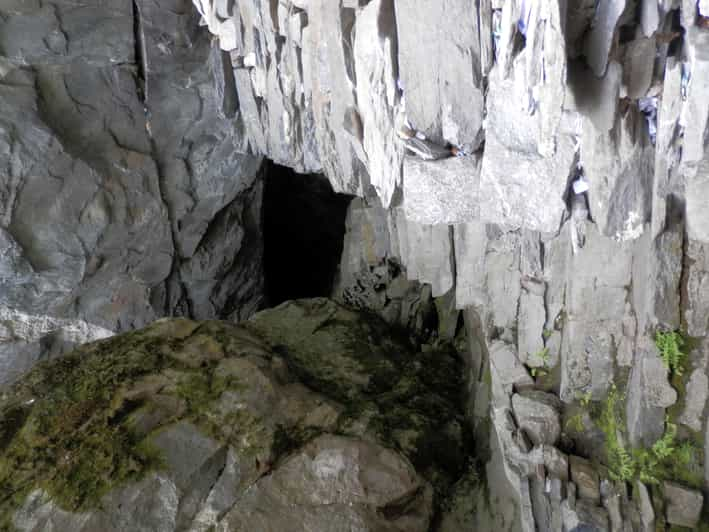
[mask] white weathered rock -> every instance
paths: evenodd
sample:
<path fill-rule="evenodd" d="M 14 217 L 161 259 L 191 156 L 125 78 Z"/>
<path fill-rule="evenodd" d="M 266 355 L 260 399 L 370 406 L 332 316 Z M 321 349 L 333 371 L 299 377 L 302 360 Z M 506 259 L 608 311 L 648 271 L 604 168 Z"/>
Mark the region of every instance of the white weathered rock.
<path fill-rule="evenodd" d="M 549 347 L 545 349 L 545 336 L 546 310 L 544 304 L 544 284 L 531 280 L 523 283 L 519 302 L 518 325 L 518 348 L 520 360 L 532 367 L 546 366 L 550 368 L 554 366 L 558 357 L 551 358 Z"/>
<path fill-rule="evenodd" d="M 437 161 L 424 161 L 408 154 L 404 159 L 403 174 L 404 209 L 407 219 L 423 224 L 457 224 L 480 219 L 479 206 L 480 158 L 475 154 L 465 157 L 453 157 Z"/>
<path fill-rule="evenodd" d="M 395 0 L 398 41 L 398 63 L 406 101 L 406 114 L 414 126 L 436 142 L 449 142 L 470 152 L 476 150 L 480 144 L 484 104 L 480 63 L 480 39 L 477 13 L 467 0 L 447 0 L 444 5 L 423 0 Z M 430 46 L 431 39 L 435 40 L 437 46 Z"/>
<path fill-rule="evenodd" d="M 68 352 L 78 345 L 112 336 L 115 332 L 79 319 L 69 319 L 55 318 L 44 315 L 32 315 L 0 305 L 0 387 L 10 384 L 27 371 L 41 359 L 52 358 Z"/>
<path fill-rule="evenodd" d="M 624 86 L 627 97 L 634 99 L 640 98 L 645 96 L 651 84 L 656 50 L 656 42 L 654 38 L 642 38 L 631 42 L 627 45 L 624 58 L 623 81 Z"/>
<path fill-rule="evenodd" d="M 599 115 L 597 106 L 593 106 L 594 110 L 584 122 L 581 149 L 581 158 L 590 187 L 589 196 L 590 213 L 603 234 L 621 241 L 634 239 L 642 234 L 644 224 L 650 219 L 654 150 L 646 131 L 645 117 L 633 106 L 622 117 L 617 113 L 615 105 L 620 85 L 621 68 L 615 61 L 609 67 L 602 84 L 613 83 L 613 88 L 603 92 L 601 99 L 609 107 L 606 116 Z M 584 104 L 579 106 L 583 114 L 585 110 Z"/>
<path fill-rule="evenodd" d="M 633 303 L 637 319 L 638 331 L 648 334 L 657 329 L 670 330 L 678 329 L 680 325 L 680 285 L 682 272 L 683 250 L 683 233 L 681 226 L 670 230 L 669 228 L 655 238 L 651 238 L 650 232 L 637 239 L 634 254 L 632 278 L 634 287 L 633 294 Z"/>
<path fill-rule="evenodd" d="M 563 530 L 584 530 L 584 528 L 588 528 L 592 530 L 608 530 L 608 514 L 605 509 L 585 500 L 580 500 L 572 507 L 567 498 L 562 504 L 563 526 Z"/>
<path fill-rule="evenodd" d="M 395 210 L 396 216 L 396 224 L 399 249 L 398 254 L 407 270 L 407 276 L 409 280 L 417 280 L 431 284 L 434 297 L 441 296 L 450 290 L 453 285 L 453 278 L 451 250 L 451 233 L 449 227 L 444 225 L 424 225 L 406 220 L 401 207 Z"/>
<path fill-rule="evenodd" d="M 545 136 L 541 137 L 539 114 L 530 116 L 526 110 L 530 98 L 521 80 L 523 64 L 519 63 L 515 70 L 515 75 L 520 77 L 519 81 L 500 78 L 500 73 L 493 69 L 490 78 L 491 87 L 488 96 L 488 113 L 486 121 L 486 141 L 482 164 L 480 182 L 480 216 L 482 221 L 517 228 L 523 227 L 534 230 L 553 232 L 558 230 L 566 207 L 563 198 L 573 165 L 574 153 L 573 143 L 569 135 L 559 135 L 555 143 L 555 154 L 540 155 L 541 139 L 548 140 L 554 131 L 547 132 Z M 557 95 L 557 104 L 561 110 L 562 99 Z"/>
<path fill-rule="evenodd" d="M 687 229 L 689 238 L 704 243 L 709 243 L 709 210 L 707 207 L 707 198 L 709 198 L 709 152 L 704 160 L 698 167 L 697 174 L 688 180 L 687 187 Z"/>
<path fill-rule="evenodd" d="M 591 26 L 591 30 L 586 37 L 584 49 L 588 62 L 596 75 L 600 77 L 605 74 L 609 55 L 619 20 L 626 6 L 626 0 L 610 0 L 606 2 L 599 3 Z"/>
<path fill-rule="evenodd" d="M 403 148 L 396 135 L 395 120 L 401 104 L 396 82 L 396 22 L 393 3 L 389 0 L 373 0 L 358 13 L 355 27 L 354 58 L 357 83 L 357 103 L 362 122 L 362 139 L 370 181 L 380 198 L 384 207 L 388 207 L 395 189 L 400 182 Z M 437 222 L 422 222 L 432 224 Z"/>

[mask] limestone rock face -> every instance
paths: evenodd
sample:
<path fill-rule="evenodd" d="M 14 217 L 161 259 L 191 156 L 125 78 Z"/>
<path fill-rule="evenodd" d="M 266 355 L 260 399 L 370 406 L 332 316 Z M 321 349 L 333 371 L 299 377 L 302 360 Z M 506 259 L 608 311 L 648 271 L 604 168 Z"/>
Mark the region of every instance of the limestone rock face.
<path fill-rule="evenodd" d="M 259 157 L 239 153 L 242 140 L 239 125 L 226 118 L 215 97 L 214 71 L 221 68 L 221 53 L 211 51 L 208 36 L 196 31 L 196 15 L 190 2 L 134 2 L 122 0 L 108 4 L 57 2 L 5 2 L 0 8 L 0 278 L 0 311 L 9 327 L 18 330 L 28 326 L 37 333 L 0 336 L 0 386 L 12 380 L 48 351 L 39 340 L 54 331 L 83 330 L 83 334 L 67 334 L 72 342 L 99 338 L 109 333 L 141 327 L 162 316 L 178 313 L 207 318 L 230 314 L 242 319 L 254 311 L 261 299 L 261 266 Z"/>
<path fill-rule="evenodd" d="M 709 304 L 709 9 L 705 0 L 175 0 L 95 2 L 6 0 L 0 7 L 0 388 L 18 378 L 40 359 L 62 355 L 78 343 L 138 327 L 168 315 L 244 320 L 262 304 L 262 157 L 305 173 L 323 173 L 335 190 L 359 196 L 350 206 L 343 254 L 333 298 L 377 314 L 392 328 L 405 327 L 412 336 L 466 337 L 466 410 L 491 488 L 488 506 L 456 497 L 444 526 L 496 530 L 651 529 L 671 519 L 689 523 L 709 516 L 687 512 L 697 490 L 709 487 L 708 358 Z M 159 501 L 137 519 L 150 529 L 228 517 L 239 526 L 264 529 L 262 502 L 282 509 L 303 500 L 287 490 L 286 472 L 256 486 L 243 512 L 231 512 L 232 486 L 243 478 L 237 450 L 214 451 L 196 418 L 185 419 L 182 402 L 160 397 L 159 409 L 181 421 L 168 440 L 199 433 L 198 470 L 205 474 L 192 492 L 157 468 L 115 499 Z M 321 514 L 336 529 L 340 514 L 367 527 L 416 529 L 414 507 L 428 508 L 426 488 L 403 504 L 330 501 L 339 512 L 294 511 L 292 520 L 305 529 Z M 323 385 L 351 370 L 357 378 L 334 392 L 327 416 L 371 385 L 368 368 L 338 356 L 315 376 L 302 373 L 308 359 L 289 367 L 305 385 Z M 337 461 L 359 468 L 362 455 L 383 466 L 390 459 L 357 441 L 309 438 L 289 470 L 299 475 L 321 459 L 323 440 Z M 19 516 L 52 515 L 54 528 L 73 528 L 52 492 L 43 487 L 26 494 Z M 656 334 L 677 332 L 683 344 L 661 352 Z M 297 306 L 286 315 L 314 334 L 308 312 Z M 568 453 L 588 461 L 588 475 L 570 474 Z M 675 505 L 673 489 L 648 490 L 666 482 L 687 491 Z M 411 145 L 423 146 L 444 158 L 424 161 Z M 259 332 L 277 342 L 290 332 L 277 327 Z M 190 348 L 222 360 L 209 342 Z M 409 488 L 405 467 L 386 470 Z M 334 490 L 364 487 L 340 478 Z M 408 450 L 406 430 L 390 436 Z M 542 394 L 556 394 L 560 401 L 532 402 Z M 307 489 L 318 495 L 323 487 L 310 477 Z M 387 524 L 371 509 L 386 505 Z M 155 415 L 139 421 L 152 432 Z M 238 366 L 259 380 L 258 370 Z"/>
<path fill-rule="evenodd" d="M 173 319 L 160 320 L 144 329 L 86 345 L 59 359 L 38 366 L 9 390 L 0 401 L 0 488 L 5 496 L 0 504 L 0 524 L 22 530 L 54 529 L 91 531 L 130 530 L 314 530 L 429 531 L 434 513 L 442 511 L 443 498 L 465 470 L 466 444 L 462 436 L 461 365 L 453 353 L 442 349 L 418 354 L 406 343 L 391 337 L 384 321 L 345 309 L 328 299 L 294 301 L 260 313 L 241 325 Z"/>

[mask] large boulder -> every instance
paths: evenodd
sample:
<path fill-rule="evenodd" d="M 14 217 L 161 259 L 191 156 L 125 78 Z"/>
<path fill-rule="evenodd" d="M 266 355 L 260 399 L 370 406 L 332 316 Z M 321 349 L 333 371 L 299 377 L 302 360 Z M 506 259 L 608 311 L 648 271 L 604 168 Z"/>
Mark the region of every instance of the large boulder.
<path fill-rule="evenodd" d="M 241 325 L 173 319 L 160 320 L 145 329 L 82 346 L 70 354 L 38 366 L 0 399 L 0 493 L 0 527 L 94 531 L 127 530 L 271 530 L 341 530 L 428 531 L 443 497 L 466 469 L 460 398 L 462 367 L 452 352 L 441 349 L 418 353 L 405 342 L 392 337 L 386 323 L 377 318 L 345 309 L 332 301 L 320 299 L 289 302 L 261 313 Z"/>

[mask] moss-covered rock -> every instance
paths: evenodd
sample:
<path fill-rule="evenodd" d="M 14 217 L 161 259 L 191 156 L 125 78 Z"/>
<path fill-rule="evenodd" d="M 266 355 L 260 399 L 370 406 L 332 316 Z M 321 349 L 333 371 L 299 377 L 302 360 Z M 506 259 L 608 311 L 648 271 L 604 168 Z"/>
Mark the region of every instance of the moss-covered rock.
<path fill-rule="evenodd" d="M 293 491 L 293 479 L 286 474 L 295 463 L 310 469 L 317 488 L 343 490 L 338 504 L 355 503 L 355 513 L 375 529 L 383 523 L 391 530 L 427 530 L 434 508 L 464 470 L 466 450 L 460 400 L 462 367 L 452 351 L 440 348 L 416 353 L 406 342 L 393 337 L 387 326 L 375 317 L 350 311 L 326 299 L 289 302 L 255 316 L 251 321 L 237 326 L 222 322 L 198 323 L 183 319 L 161 320 L 145 329 L 81 347 L 65 358 L 40 365 L 0 399 L 0 529 L 52 526 L 85 530 L 107 530 L 158 526 L 166 530 L 187 527 L 206 530 L 227 515 L 241 493 L 256 490 L 264 478 L 284 468 L 279 477 Z M 343 471 L 321 485 L 334 466 L 328 457 L 340 457 L 361 472 Z M 376 489 L 382 494 L 375 502 L 356 499 L 356 491 Z M 383 461 L 391 466 L 389 477 L 365 474 Z M 227 523 L 256 522 L 232 513 Z M 385 479 L 400 486 L 376 484 Z M 126 515 L 125 504 L 135 505 Z M 263 491 L 274 497 L 274 488 Z"/>

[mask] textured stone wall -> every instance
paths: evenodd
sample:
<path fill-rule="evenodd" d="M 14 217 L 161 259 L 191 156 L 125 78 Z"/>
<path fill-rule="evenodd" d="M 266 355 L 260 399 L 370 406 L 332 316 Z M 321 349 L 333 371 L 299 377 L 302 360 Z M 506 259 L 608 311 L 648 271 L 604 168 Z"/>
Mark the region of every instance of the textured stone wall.
<path fill-rule="evenodd" d="M 669 485 L 638 484 L 631 496 L 576 455 L 604 461 L 608 450 L 599 421 L 590 419 L 617 390 L 620 446 L 648 448 L 674 426 L 678 442 L 695 441 L 699 479 L 691 487 L 709 489 L 709 476 L 702 477 L 706 419 L 709 306 L 709 243 L 706 214 L 709 203 L 709 54 L 709 21 L 694 0 L 545 0 L 241 0 L 237 2 L 194 0 L 203 20 L 229 57 L 249 149 L 299 170 L 324 172 L 336 189 L 365 197 L 351 207 L 337 296 L 377 310 L 390 320 L 414 323 L 424 301 L 411 296 L 390 264 L 401 264 L 408 280 L 430 284 L 432 295 L 464 312 L 471 339 L 470 377 L 475 420 L 492 419 L 489 449 L 503 456 L 499 462 L 516 501 L 516 516 L 504 516 L 504 488 L 498 499 L 496 528 L 568 530 L 583 524 L 616 531 L 698 520 L 697 498 Z M 411 153 L 396 135 L 405 121 L 432 142 L 464 151 L 465 156 L 425 162 Z M 684 375 L 671 374 L 663 363 L 653 337 L 660 331 L 678 330 L 691 339 Z"/>
<path fill-rule="evenodd" d="M 196 11 L 187 0 L 90 2 L 9 0 L 0 5 L 0 385 L 26 370 L 41 356 L 61 353 L 74 343 L 143 325 L 162 315 L 244 318 L 261 302 L 260 165 L 263 156 L 301 172 L 324 173 L 335 190 L 361 196 L 351 207 L 336 296 L 350 303 L 373 308 L 391 322 L 425 330 L 431 304 L 438 308 L 440 335 L 454 335 L 462 310 L 469 335 L 470 414 L 489 453 L 493 529 L 558 530 L 584 525 L 617 530 L 697 522 L 700 491 L 709 489 L 707 402 L 709 355 L 709 22 L 704 1 L 687 0 L 194 0 Z M 606 462 L 611 432 L 623 449 L 647 449 L 675 426 L 677 443 L 693 443 L 695 478 L 632 479 L 633 491 L 584 459 Z M 681 331 L 689 351 L 682 376 L 665 368 L 654 340 L 657 331 Z M 418 159 L 398 136 L 406 123 L 434 143 L 465 154 L 432 162 Z M 617 396 L 618 429 L 603 432 L 598 414 Z"/>
<path fill-rule="evenodd" d="M 256 309 L 262 295 L 261 280 L 260 157 L 242 153 L 243 134 L 215 101 L 215 78 L 222 67 L 220 50 L 211 46 L 208 33 L 198 27 L 198 16 L 189 1 L 133 2 L 129 0 L 77 2 L 59 0 L 50 2 L 8 1 L 0 3 L 0 385 L 7 383 L 42 357 L 75 343 L 142 326 L 161 316 L 179 314 L 208 318 L 221 316 L 246 317 Z"/>

